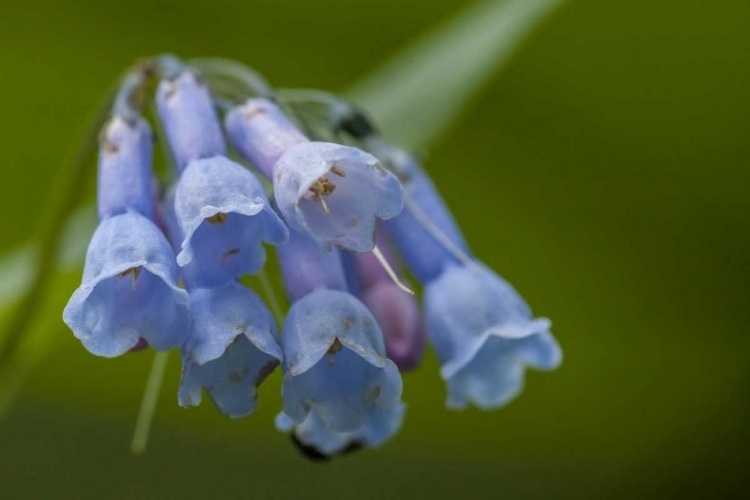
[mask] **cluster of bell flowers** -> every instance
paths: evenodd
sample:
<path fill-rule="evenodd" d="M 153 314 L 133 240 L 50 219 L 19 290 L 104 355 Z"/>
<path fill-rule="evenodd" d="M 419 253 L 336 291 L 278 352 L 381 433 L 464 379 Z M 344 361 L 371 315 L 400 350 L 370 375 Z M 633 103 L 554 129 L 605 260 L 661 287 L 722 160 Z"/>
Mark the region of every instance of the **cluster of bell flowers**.
<path fill-rule="evenodd" d="M 257 406 L 257 388 L 279 365 L 283 373 L 283 410 L 276 418 L 277 429 L 291 434 L 298 446 L 325 457 L 356 448 L 380 446 L 399 430 L 404 416 L 402 373 L 418 366 L 428 338 L 435 348 L 447 386 L 449 408 L 464 408 L 470 403 L 484 409 L 498 408 L 522 391 L 525 368 L 555 369 L 562 355 L 545 319 L 534 319 L 528 306 L 512 287 L 472 256 L 455 222 L 429 178 L 412 155 L 384 141 L 369 130 L 358 138 L 360 147 L 311 140 L 273 98 L 252 96 L 227 106 L 215 94 L 197 69 L 170 57 L 154 67 L 145 65 L 126 76 L 100 136 L 97 197 L 100 222 L 89 245 L 81 284 L 62 313 L 65 322 L 90 353 L 109 358 L 147 347 L 160 351 L 180 348 L 183 366 L 177 401 L 184 407 L 198 406 L 205 391 L 220 411 L 233 419 L 251 414 Z M 240 277 L 260 273 L 267 259 L 264 244 L 275 246 L 290 307 L 279 333 L 274 317 L 260 296 L 240 282 Z M 175 168 L 175 180 L 163 189 L 153 173 L 154 137 L 140 107 L 151 80 L 158 80 L 155 92 L 156 115 Z M 423 287 L 423 305 L 408 293 L 394 269 L 401 260 Z M 228 144 L 254 171 L 231 159 Z M 270 196 L 255 171 L 273 184 Z"/>

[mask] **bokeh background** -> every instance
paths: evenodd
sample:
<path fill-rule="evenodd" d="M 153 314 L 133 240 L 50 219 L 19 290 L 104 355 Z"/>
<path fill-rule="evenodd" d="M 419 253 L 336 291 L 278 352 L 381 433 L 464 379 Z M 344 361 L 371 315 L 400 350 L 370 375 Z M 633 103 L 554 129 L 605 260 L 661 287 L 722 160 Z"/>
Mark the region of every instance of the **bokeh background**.
<path fill-rule="evenodd" d="M 132 457 L 128 446 L 151 359 L 148 353 L 107 360 L 89 356 L 55 316 L 45 317 L 57 340 L 0 424 L 0 498 L 396 498 L 407 497 L 520 498 L 675 497 L 698 493 L 723 496 L 744 491 L 750 434 L 749 336 L 750 247 L 750 4 L 743 0 L 573 0 L 544 22 L 501 73 L 476 97 L 455 126 L 428 154 L 427 164 L 479 257 L 517 286 L 540 315 L 549 316 L 566 354 L 563 366 L 555 373 L 529 373 L 525 394 L 498 412 L 448 412 L 432 354 L 418 372 L 406 376 L 407 421 L 400 435 L 381 450 L 364 452 L 321 465 L 305 461 L 273 427 L 272 418 L 280 405 L 278 370 L 262 388 L 260 410 L 250 418 L 229 422 L 209 404 L 188 412 L 176 406 L 178 359 L 172 355 L 147 454 Z M 132 0 L 127 2 L 27 0 L 0 5 L 0 159 L 0 251 L 15 248 L 31 234 L 54 184 L 54 174 L 101 96 L 123 69 L 139 58 L 168 50 L 183 56 L 222 56 L 252 64 L 278 86 L 343 90 L 423 30 L 448 18 L 466 4 L 463 0 L 380 0 L 194 1 Z"/>

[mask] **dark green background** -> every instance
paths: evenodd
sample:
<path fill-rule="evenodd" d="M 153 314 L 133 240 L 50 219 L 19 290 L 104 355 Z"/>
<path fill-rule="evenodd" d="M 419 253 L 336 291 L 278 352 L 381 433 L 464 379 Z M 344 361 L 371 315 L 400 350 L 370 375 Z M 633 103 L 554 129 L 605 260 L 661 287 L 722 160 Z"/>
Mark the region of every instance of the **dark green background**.
<path fill-rule="evenodd" d="M 0 424 L 0 498 L 322 498 L 457 497 L 461 498 L 682 496 L 699 491 L 720 496 L 743 490 L 750 433 L 748 308 L 750 223 L 750 4 L 744 0 L 575 0 L 545 22 L 504 71 L 476 99 L 450 134 L 429 153 L 428 166 L 460 221 L 476 253 L 518 287 L 539 314 L 550 317 L 565 352 L 564 366 L 552 374 L 530 373 L 523 396 L 502 411 L 452 413 L 443 409 L 444 391 L 432 355 L 418 372 L 406 376 L 407 421 L 400 435 L 382 449 L 319 465 L 304 461 L 271 425 L 279 404 L 279 373 L 263 386 L 258 414 L 240 421 L 226 421 L 208 404 L 189 412 L 176 407 L 177 358 L 173 355 L 146 456 L 131 457 L 128 445 L 151 357 L 145 353 L 108 361 L 88 355 L 56 319 L 59 341 L 27 385 L 18 404 Z M 0 6 L 0 159 L 0 248 L 10 248 L 32 233 L 55 174 L 83 122 L 112 81 L 137 58 L 169 50 L 183 56 L 221 56 L 251 63 L 277 85 L 342 90 L 416 34 L 455 12 L 464 2 L 424 0 L 250 2 L 245 0 L 77 2 L 7 1 Z"/>

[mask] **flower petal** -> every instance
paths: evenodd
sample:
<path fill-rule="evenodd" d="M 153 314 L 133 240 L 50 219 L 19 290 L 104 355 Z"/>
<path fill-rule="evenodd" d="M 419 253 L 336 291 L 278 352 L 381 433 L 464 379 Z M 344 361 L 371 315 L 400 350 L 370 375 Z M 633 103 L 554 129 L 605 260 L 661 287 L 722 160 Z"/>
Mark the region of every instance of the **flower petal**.
<path fill-rule="evenodd" d="M 175 194 L 175 215 L 183 235 L 182 250 L 177 257 L 177 261 L 195 286 L 219 286 L 244 274 L 256 274 L 262 267 L 267 257 L 262 242 L 277 244 L 284 242 L 288 237 L 288 229 L 272 209 L 260 182 L 245 168 L 224 157 L 219 156 L 192 162 L 184 171 Z"/>
<path fill-rule="evenodd" d="M 399 403 L 402 390 L 401 377 L 394 363 L 386 358 L 382 335 L 374 319 L 362 303 L 347 293 L 321 289 L 306 296 L 293 305 L 285 321 L 282 342 L 285 354 L 283 392 L 285 413 L 300 424 L 313 407 L 328 428 L 335 432 L 346 432 L 360 428 L 370 407 L 392 408 Z"/>
<path fill-rule="evenodd" d="M 183 371 L 179 394 L 180 405 L 185 407 L 196 406 L 201 402 L 201 389 L 205 388 L 219 410 L 233 418 L 251 414 L 256 406 L 256 388 L 283 359 L 283 354 L 276 340 L 276 329 L 273 318 L 262 300 L 251 290 L 237 283 L 232 283 L 217 289 L 194 289 L 190 294 L 193 319 L 192 331 L 183 348 Z"/>
<path fill-rule="evenodd" d="M 173 253 L 165 237 L 153 223 L 137 213 L 130 212 L 102 220 L 88 248 L 82 284 L 71 298 L 63 314 L 64 320 L 91 353 L 107 357 L 117 356 L 136 346 L 141 336 L 156 350 L 167 350 L 180 345 L 189 332 L 190 324 L 187 293 L 176 286 L 177 272 Z"/>

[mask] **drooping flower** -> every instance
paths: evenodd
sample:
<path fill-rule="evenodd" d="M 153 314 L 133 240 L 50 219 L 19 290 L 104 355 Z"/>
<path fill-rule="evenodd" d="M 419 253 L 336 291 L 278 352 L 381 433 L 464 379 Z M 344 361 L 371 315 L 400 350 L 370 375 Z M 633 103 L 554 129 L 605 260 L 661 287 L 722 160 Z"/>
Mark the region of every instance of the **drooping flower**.
<path fill-rule="evenodd" d="M 107 357 L 119 356 L 137 345 L 142 337 L 155 350 L 167 350 L 181 345 L 190 329 L 187 292 L 177 287 L 178 270 L 174 260 L 174 254 L 165 237 L 151 221 L 133 211 L 103 219 L 92 238 L 87 253 L 81 286 L 74 292 L 63 313 L 63 319 L 88 350 L 94 354 Z"/>
<path fill-rule="evenodd" d="M 243 167 L 222 156 L 195 160 L 184 170 L 177 187 L 174 203 L 175 216 L 184 237 L 177 261 L 193 284 L 197 286 L 219 286 L 230 281 L 243 274 L 256 274 L 262 267 L 267 257 L 262 242 L 277 244 L 284 242 L 288 236 L 287 228 L 272 208 L 262 186 L 252 173 Z"/>
<path fill-rule="evenodd" d="M 396 160 L 395 170 L 403 175 L 406 201 L 404 213 L 384 224 L 415 277 L 423 283 L 427 330 L 441 362 L 441 375 L 446 380 L 448 392 L 447 407 L 461 409 L 472 403 L 483 409 L 497 408 L 509 402 L 522 391 L 525 367 L 549 370 L 558 366 L 562 358 L 561 350 L 549 331 L 550 323 L 548 319 L 534 319 L 528 306 L 513 288 L 488 268 L 473 258 L 452 216 L 429 179 L 409 154 L 389 157 Z"/>
<path fill-rule="evenodd" d="M 282 338 L 285 377 L 283 382 L 284 412 L 294 421 L 301 424 L 313 408 L 327 428 L 334 432 L 353 432 L 365 424 L 367 413 L 373 407 L 388 409 L 399 405 L 402 388 L 401 377 L 395 364 L 386 357 L 382 334 L 371 314 L 362 303 L 346 292 L 319 289 L 294 303 L 285 320 Z"/>
<path fill-rule="evenodd" d="M 191 333 L 182 348 L 183 360 L 183 369 L 179 392 L 179 404 L 184 407 L 194 407 L 200 405 L 203 388 L 221 412 L 234 419 L 251 414 L 257 406 L 257 388 L 284 358 L 276 339 L 276 328 L 273 318 L 264 303 L 254 292 L 238 283 L 231 283 L 220 288 L 208 289 L 193 289 L 190 293 L 190 304 L 193 322 Z"/>
<path fill-rule="evenodd" d="M 173 78 L 162 80 L 157 91 L 157 102 L 160 116 L 178 168 L 182 172 L 175 195 L 174 215 L 184 236 L 177 261 L 192 285 L 202 287 L 223 285 L 244 274 L 255 274 L 263 267 L 266 256 L 262 243 L 279 244 L 287 239 L 287 229 L 271 207 L 261 184 L 250 171 L 228 159 L 220 123 L 209 90 L 191 69 L 184 69 Z"/>
<path fill-rule="evenodd" d="M 549 331 L 551 323 L 546 318 L 534 319 L 528 306 L 511 286 L 483 265 L 469 267 L 450 264 L 439 277 L 429 282 L 425 287 L 426 319 L 428 330 L 441 363 L 441 375 L 447 381 L 448 395 L 447 406 L 462 410 L 470 402 L 483 409 L 497 408 L 507 403 L 520 393 L 523 387 L 525 367 L 547 370 L 555 369 L 561 363 L 562 355 L 559 346 Z"/>
<path fill-rule="evenodd" d="M 406 405 L 402 403 L 392 408 L 386 410 L 375 406 L 369 410 L 364 424 L 354 432 L 333 433 L 322 421 L 315 410 L 311 410 L 303 423 L 297 424 L 283 412 L 277 415 L 275 422 L 277 429 L 291 434 L 294 441 L 309 455 L 323 459 L 352 450 L 363 448 L 378 448 L 396 434 L 402 425 Z"/>
<path fill-rule="evenodd" d="M 373 316 L 361 302 L 346 291 L 345 277 L 337 252 L 329 253 L 322 251 L 313 240 L 292 230 L 288 244 L 279 247 L 279 256 L 289 297 L 294 302 L 285 320 L 281 342 L 284 353 L 284 379 L 282 389 L 285 413 L 298 424 L 302 424 L 310 411 L 314 410 L 327 429 L 336 433 L 356 431 L 365 424 L 368 412 L 373 408 L 391 409 L 400 403 L 402 383 L 397 367 L 386 356 L 382 334 Z"/>
<path fill-rule="evenodd" d="M 242 106 L 234 109 L 227 115 L 226 123 L 232 143 L 242 155 L 267 174 L 271 173 L 274 186 L 274 195 L 280 211 L 288 224 L 297 231 L 308 235 L 323 247 L 337 246 L 356 252 L 368 252 L 374 248 L 375 219 L 390 219 L 402 210 L 403 200 L 401 185 L 395 176 L 383 168 L 375 157 L 359 149 L 331 143 L 303 141 L 304 137 L 273 103 L 259 99 L 252 99 Z"/>

